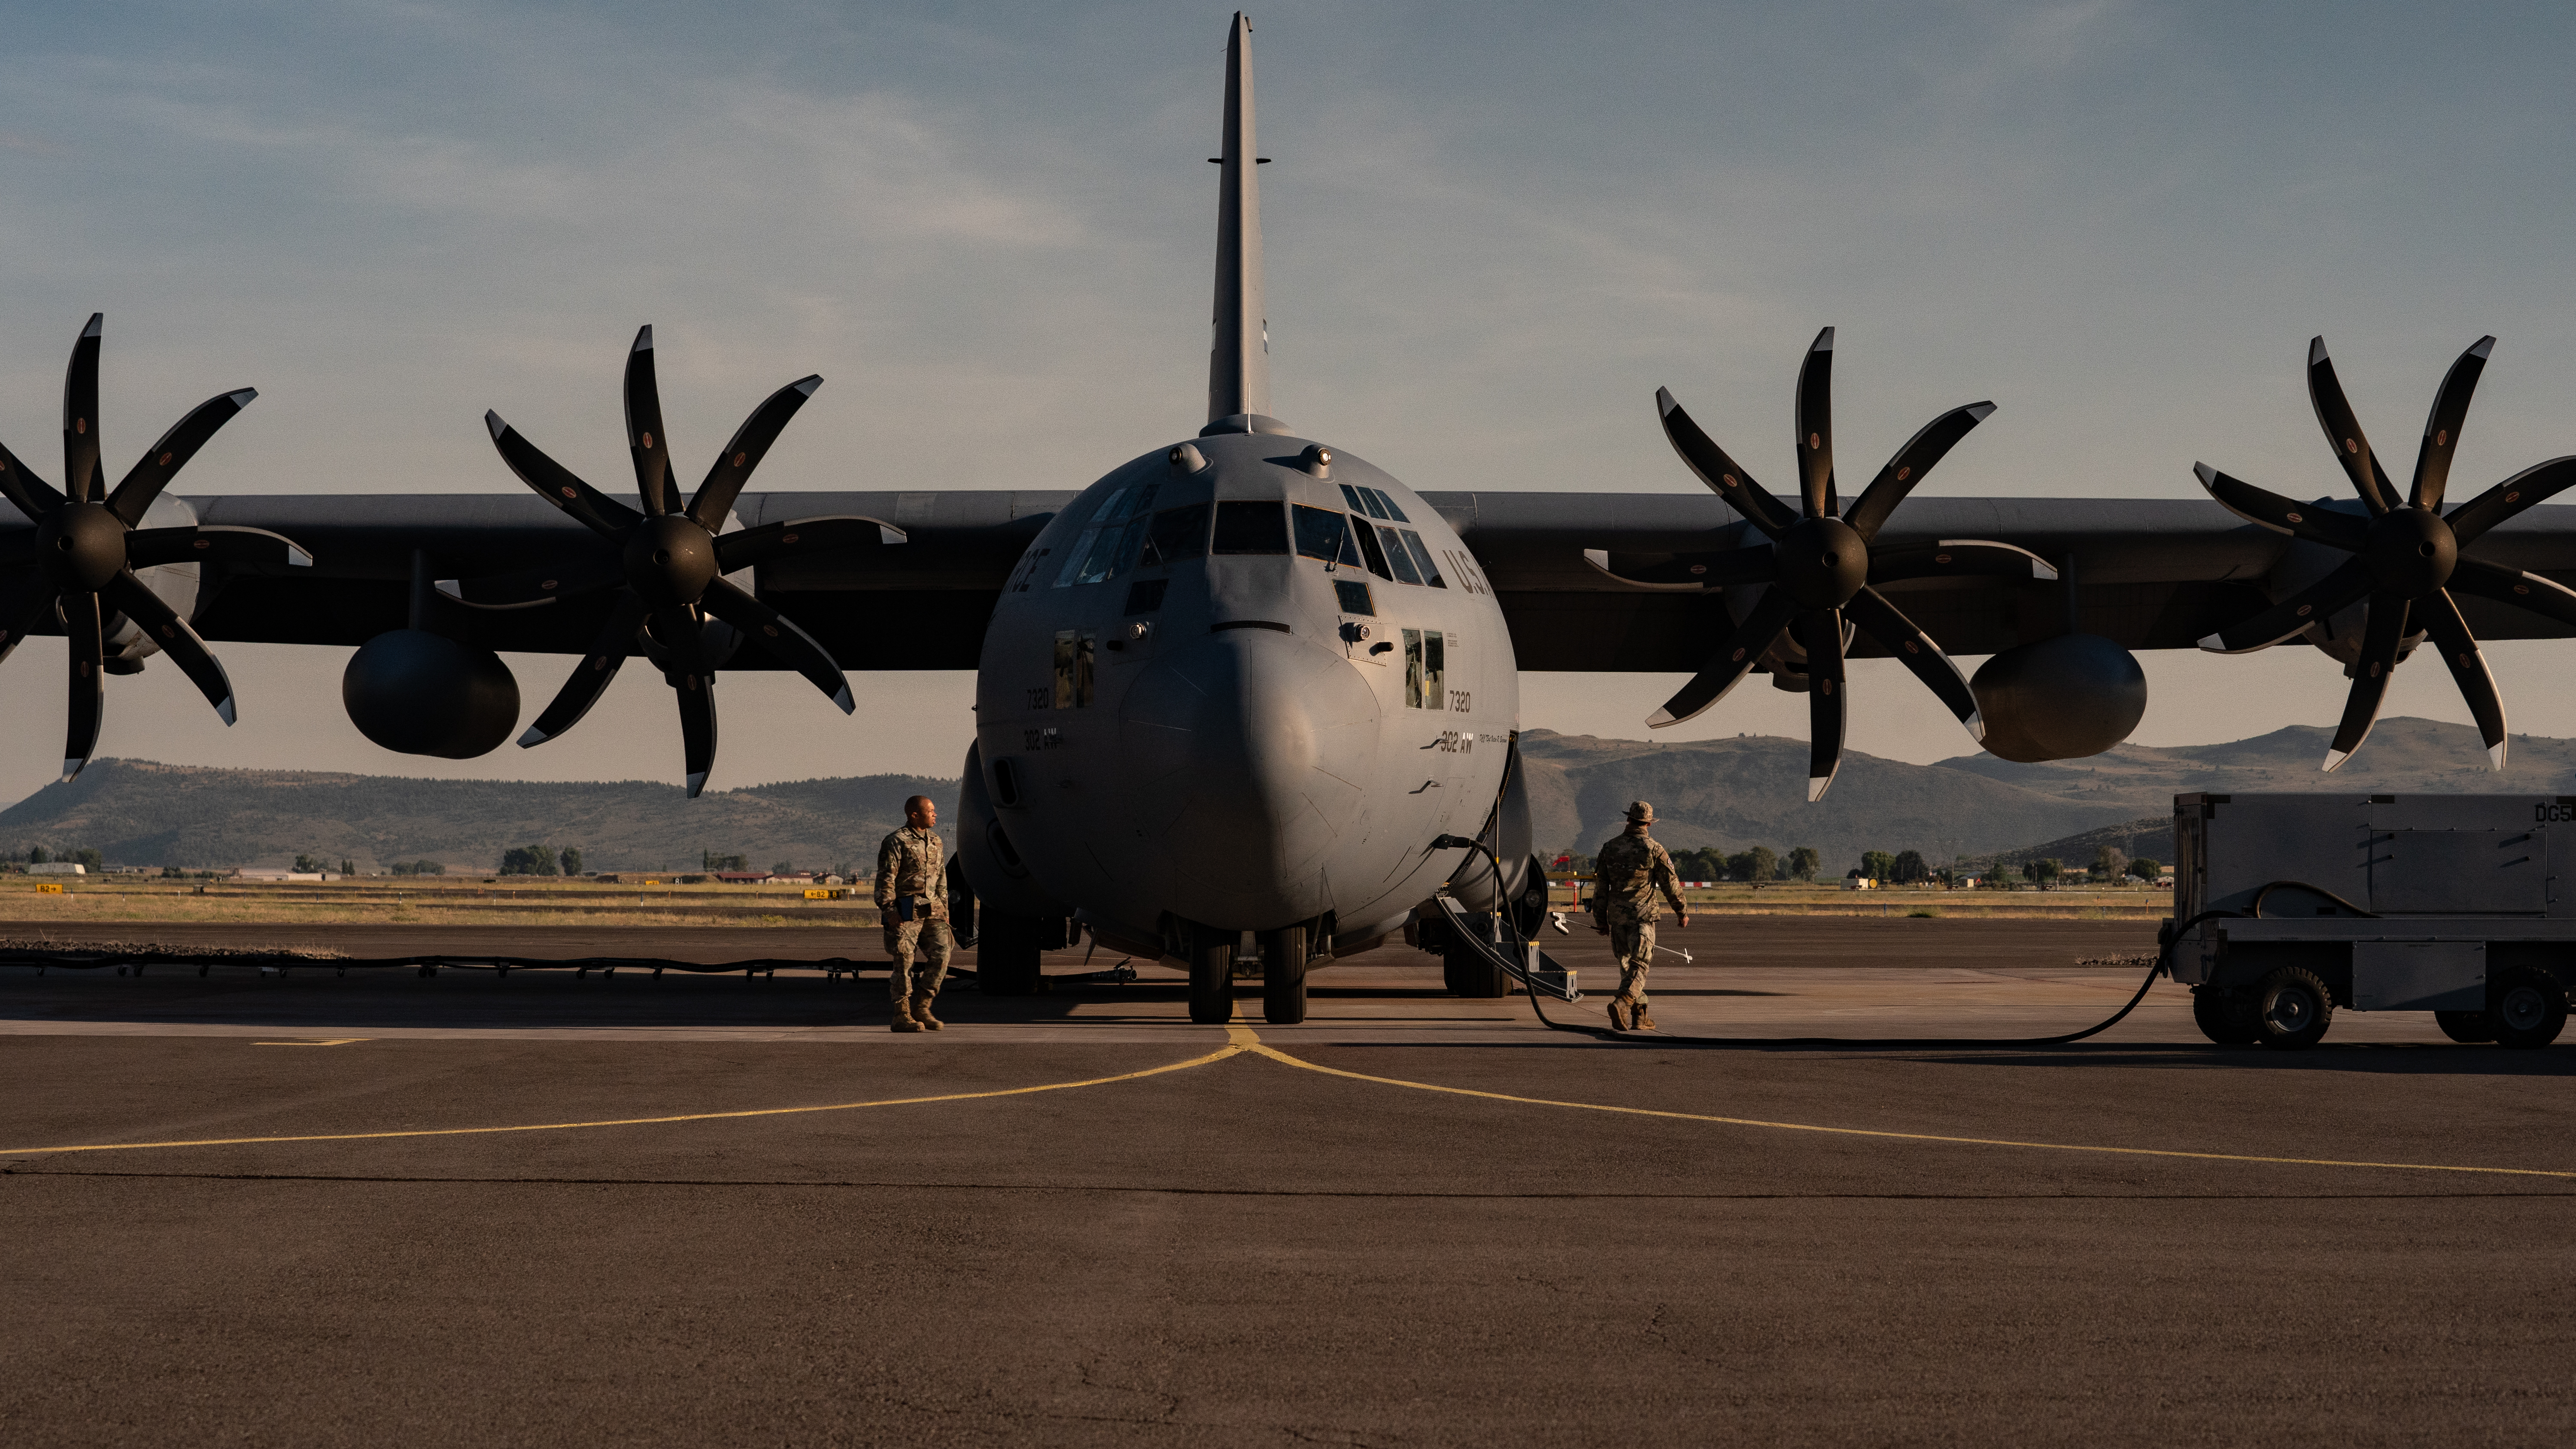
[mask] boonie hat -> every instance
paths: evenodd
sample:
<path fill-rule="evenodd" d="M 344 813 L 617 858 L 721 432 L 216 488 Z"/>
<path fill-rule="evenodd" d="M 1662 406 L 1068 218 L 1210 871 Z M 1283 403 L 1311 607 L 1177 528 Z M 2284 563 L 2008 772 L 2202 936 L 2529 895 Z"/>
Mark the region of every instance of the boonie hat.
<path fill-rule="evenodd" d="M 1655 817 L 1652 805 L 1648 802 L 1640 800 L 1631 803 L 1626 812 L 1626 818 L 1633 822 L 1644 822 L 1651 823 Z"/>

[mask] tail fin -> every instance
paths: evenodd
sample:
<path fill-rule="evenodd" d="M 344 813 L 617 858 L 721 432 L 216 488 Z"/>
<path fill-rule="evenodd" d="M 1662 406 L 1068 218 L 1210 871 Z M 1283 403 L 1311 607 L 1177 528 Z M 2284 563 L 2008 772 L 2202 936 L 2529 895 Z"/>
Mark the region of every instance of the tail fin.
<path fill-rule="evenodd" d="M 1247 430 L 1268 419 L 1270 396 L 1252 68 L 1249 44 L 1249 16 L 1236 12 L 1229 33 L 1221 163 L 1222 170 L 1209 393 L 1209 422 L 1241 417 Z"/>

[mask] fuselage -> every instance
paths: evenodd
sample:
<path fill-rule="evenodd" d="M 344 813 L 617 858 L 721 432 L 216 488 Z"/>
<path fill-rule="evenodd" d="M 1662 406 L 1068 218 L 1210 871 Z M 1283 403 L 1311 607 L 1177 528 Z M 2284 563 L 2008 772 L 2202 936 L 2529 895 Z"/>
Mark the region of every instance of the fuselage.
<path fill-rule="evenodd" d="M 977 750 L 996 825 L 1041 889 L 1091 922 L 1134 936 L 1170 935 L 1177 926 L 1256 931 L 1304 923 L 1347 942 L 1383 934 L 1460 867 L 1466 853 L 1429 846 L 1441 834 L 1475 835 L 1494 812 L 1517 714 L 1517 672 L 1503 618 L 1475 562 L 1448 524 L 1408 488 L 1359 458 L 1278 433 L 1218 432 L 1134 459 L 1085 490 L 1035 537 L 989 621 L 977 681 Z"/>

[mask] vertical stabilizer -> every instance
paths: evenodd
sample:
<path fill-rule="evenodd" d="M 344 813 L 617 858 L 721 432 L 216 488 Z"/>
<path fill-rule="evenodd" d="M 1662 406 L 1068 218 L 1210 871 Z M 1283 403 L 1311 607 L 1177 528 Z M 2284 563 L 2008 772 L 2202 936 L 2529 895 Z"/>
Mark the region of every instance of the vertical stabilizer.
<path fill-rule="evenodd" d="M 1249 49 L 1250 21 L 1244 13 L 1236 12 L 1229 33 L 1221 163 L 1221 191 L 1214 293 L 1213 336 L 1209 385 L 1209 421 L 1268 415 L 1270 397 L 1252 69 Z"/>

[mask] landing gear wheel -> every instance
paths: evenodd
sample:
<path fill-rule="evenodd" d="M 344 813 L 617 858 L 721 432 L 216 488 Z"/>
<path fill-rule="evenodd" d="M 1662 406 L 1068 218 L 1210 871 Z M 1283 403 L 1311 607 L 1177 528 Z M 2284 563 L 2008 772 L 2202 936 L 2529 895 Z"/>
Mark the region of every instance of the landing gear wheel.
<path fill-rule="evenodd" d="M 1453 995 L 1471 999 L 1498 999 L 1509 995 L 1510 977 L 1468 943 L 1455 939 L 1456 934 L 1454 926 L 1443 954 L 1444 984 Z"/>
<path fill-rule="evenodd" d="M 2566 990 L 2549 974 L 2527 967 L 2511 967 L 2497 973 L 2490 983 L 2490 1017 L 2498 1045 L 2520 1049 L 2536 1049 L 2548 1047 L 2562 1032 L 2569 1012 Z"/>
<path fill-rule="evenodd" d="M 2277 1050 L 2304 1050 L 2316 1044 L 2324 1036 L 2332 1018 L 2333 1003 L 2330 991 L 2316 974 L 2302 967 L 2284 966 L 2266 975 L 2256 990 L 2255 1011 L 2259 1044 Z"/>
<path fill-rule="evenodd" d="M 2194 1023 L 2210 1041 L 2218 1045 L 2237 1046 L 2254 1044 L 2261 1034 L 2251 999 L 2240 993 L 2209 984 L 2194 987 L 2192 998 Z"/>
<path fill-rule="evenodd" d="M 2497 1034 L 2493 1018 L 2485 1011 L 2436 1011 L 2434 1015 L 2438 1028 L 2452 1041 L 2464 1044 L 2494 1043 Z"/>
<path fill-rule="evenodd" d="M 1264 1020 L 1273 1025 L 1301 1024 L 1306 1018 L 1306 976 L 1309 963 L 1307 929 L 1303 925 L 1259 933 L 1257 938 L 1262 954 Z"/>
<path fill-rule="evenodd" d="M 1036 918 L 986 909 L 979 924 L 975 983 L 979 994 L 990 996 L 1025 996 L 1037 993 L 1041 985 L 1040 921 Z"/>
<path fill-rule="evenodd" d="M 1236 938 L 1228 933 L 1201 933 L 1194 936 L 1189 967 L 1189 1019 L 1199 1024 L 1224 1024 L 1232 1020 Z"/>

